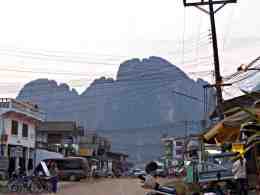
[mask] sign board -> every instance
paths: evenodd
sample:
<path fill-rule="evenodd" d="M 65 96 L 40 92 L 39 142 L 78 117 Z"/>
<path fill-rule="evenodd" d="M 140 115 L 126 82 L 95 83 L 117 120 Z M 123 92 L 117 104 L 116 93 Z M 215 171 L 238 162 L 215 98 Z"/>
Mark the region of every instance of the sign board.
<path fill-rule="evenodd" d="M 65 137 L 63 141 L 64 144 L 73 144 L 74 142 L 73 141 L 73 137 Z"/>
<path fill-rule="evenodd" d="M 6 170 L 7 172 L 9 165 L 9 161 L 7 157 L 0 157 L 0 170 Z"/>
<path fill-rule="evenodd" d="M 47 177 L 50 177 L 51 176 L 48 168 L 45 162 L 41 161 L 40 163 L 43 169 L 44 173 Z"/>
<path fill-rule="evenodd" d="M 80 148 L 79 151 L 80 156 L 92 156 L 93 154 L 93 149 L 89 148 Z"/>
<path fill-rule="evenodd" d="M 244 144 L 238 143 L 232 143 L 232 152 L 237 152 L 241 154 L 244 154 Z"/>
<path fill-rule="evenodd" d="M 193 183 L 194 181 L 194 168 L 192 164 L 186 167 L 187 173 L 185 180 L 185 182 L 189 183 Z"/>
<path fill-rule="evenodd" d="M 168 140 L 164 142 L 164 154 L 166 159 L 168 160 L 172 160 L 173 154 L 173 144 L 171 140 Z"/>

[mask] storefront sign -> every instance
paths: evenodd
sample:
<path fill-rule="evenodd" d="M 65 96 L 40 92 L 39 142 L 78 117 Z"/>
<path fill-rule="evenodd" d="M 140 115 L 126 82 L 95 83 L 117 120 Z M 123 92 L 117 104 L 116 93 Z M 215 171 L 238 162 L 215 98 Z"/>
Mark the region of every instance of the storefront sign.
<path fill-rule="evenodd" d="M 65 137 L 63 141 L 64 144 L 73 144 L 74 142 L 73 141 L 73 137 Z"/>
<path fill-rule="evenodd" d="M 44 175 L 48 177 L 50 177 L 51 176 L 48 168 L 45 162 L 41 161 L 40 163 L 44 172 Z"/>
<path fill-rule="evenodd" d="M 168 140 L 170 141 L 165 141 L 164 146 L 164 152 L 166 159 L 171 160 L 173 155 L 173 145 L 172 141 Z"/>
<path fill-rule="evenodd" d="M 79 154 L 82 156 L 92 156 L 93 154 L 93 149 L 89 148 L 80 148 L 79 150 Z"/>
<path fill-rule="evenodd" d="M 244 154 L 244 144 L 238 143 L 233 143 L 232 146 L 232 152 L 239 152 L 240 154 Z"/>

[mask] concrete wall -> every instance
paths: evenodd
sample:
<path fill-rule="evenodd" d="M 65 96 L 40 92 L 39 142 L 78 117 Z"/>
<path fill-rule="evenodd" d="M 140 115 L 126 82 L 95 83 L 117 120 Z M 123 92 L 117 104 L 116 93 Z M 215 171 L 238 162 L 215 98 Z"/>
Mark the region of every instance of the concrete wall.
<path fill-rule="evenodd" d="M 4 123 L 5 133 L 8 134 L 8 144 L 17 145 L 21 145 L 25 147 L 34 148 L 35 146 L 35 124 L 28 120 L 12 116 L 13 117 L 11 117 L 4 119 Z M 14 120 L 18 121 L 18 135 L 11 135 L 11 126 L 12 120 Z M 28 137 L 26 138 L 25 139 L 22 135 L 22 129 L 23 123 L 27 124 L 28 126 Z"/>

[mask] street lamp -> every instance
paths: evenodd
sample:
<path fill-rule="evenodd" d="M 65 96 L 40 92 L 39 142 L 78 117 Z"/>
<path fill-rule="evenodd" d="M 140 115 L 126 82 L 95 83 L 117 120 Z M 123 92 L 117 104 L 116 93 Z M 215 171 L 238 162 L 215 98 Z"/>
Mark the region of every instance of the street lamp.
<path fill-rule="evenodd" d="M 259 72 L 260 68 L 249 68 L 249 66 L 245 64 L 241 64 L 237 69 L 237 71 L 241 71 L 245 72 L 249 70 L 258 70 Z"/>

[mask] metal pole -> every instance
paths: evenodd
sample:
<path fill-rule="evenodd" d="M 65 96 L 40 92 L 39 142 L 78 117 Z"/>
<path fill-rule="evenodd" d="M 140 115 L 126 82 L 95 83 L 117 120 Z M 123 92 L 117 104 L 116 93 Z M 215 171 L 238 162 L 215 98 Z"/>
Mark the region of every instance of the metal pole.
<path fill-rule="evenodd" d="M 217 107 L 218 115 L 222 118 L 223 118 L 223 114 L 222 105 L 223 102 L 222 91 L 221 87 L 225 85 L 222 84 L 222 78 L 220 73 L 219 58 L 218 52 L 217 37 L 215 22 L 215 13 L 216 13 L 220 10 L 226 5 L 230 3 L 237 3 L 237 0 L 215 0 L 217 1 L 210 0 L 206 1 L 202 0 L 199 0 L 191 2 L 187 2 L 187 0 L 183 0 L 184 7 L 185 6 L 193 6 L 206 13 L 210 15 L 210 19 L 212 36 L 212 43 L 214 59 L 215 78 L 215 82 L 216 82 L 214 86 L 216 88 L 217 96 Z M 210 6 L 209 7 L 209 11 L 201 7 L 206 5 Z M 214 9 L 214 5 L 216 4 L 220 4 L 220 5 L 215 11 Z"/>
<path fill-rule="evenodd" d="M 209 0 L 209 11 L 211 27 L 212 37 L 212 43 L 214 59 L 215 77 L 216 84 L 217 98 L 217 102 L 218 110 L 221 117 L 223 115 L 222 111 L 221 106 L 223 102 L 222 91 L 221 86 L 222 82 L 222 78 L 220 74 L 219 58 L 218 51 L 217 37 L 216 30 L 214 12 L 213 1 L 211 0 Z"/>
<path fill-rule="evenodd" d="M 37 143 L 38 131 L 37 133 L 38 129 L 38 126 L 39 128 L 38 121 L 35 127 L 35 142 L 34 155 L 33 170 L 35 170 L 37 165 L 36 163 L 37 157 Z"/>

